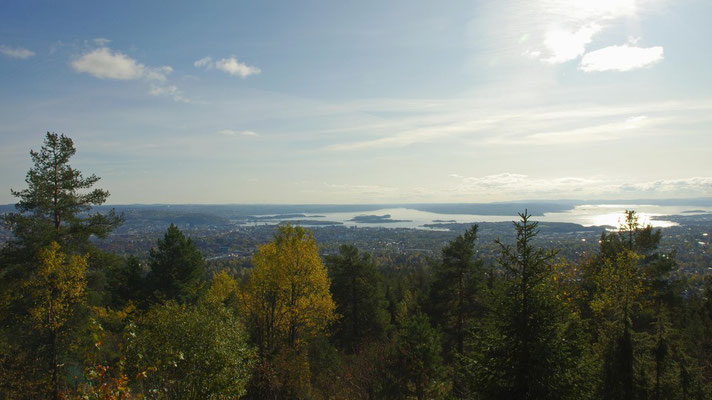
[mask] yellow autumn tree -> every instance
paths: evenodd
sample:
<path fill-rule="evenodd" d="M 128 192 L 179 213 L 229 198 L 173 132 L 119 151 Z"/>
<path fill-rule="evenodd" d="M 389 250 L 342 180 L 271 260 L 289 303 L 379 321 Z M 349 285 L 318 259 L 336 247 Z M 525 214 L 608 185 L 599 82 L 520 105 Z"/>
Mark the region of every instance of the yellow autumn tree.
<path fill-rule="evenodd" d="M 83 300 L 86 283 L 87 256 L 72 255 L 68 257 L 60 251 L 60 245 L 53 241 L 50 245 L 40 250 L 39 255 L 39 266 L 31 278 L 24 283 L 24 288 L 32 303 L 28 311 L 33 324 L 40 334 L 46 335 L 49 352 L 50 389 L 54 399 L 59 398 L 59 390 L 58 383 L 60 363 L 59 359 L 59 337 L 65 325 L 75 312 L 75 306 Z"/>
<path fill-rule="evenodd" d="M 238 282 L 224 269 L 214 275 L 207 291 L 204 296 L 204 300 L 208 303 L 214 305 L 224 305 L 227 303 L 232 303 L 233 299 L 237 299 L 240 292 Z"/>
<path fill-rule="evenodd" d="M 243 295 L 243 304 L 254 325 L 260 350 L 264 356 L 284 343 L 292 350 L 300 348 L 308 339 L 324 331 L 330 323 L 336 319 L 335 304 L 329 291 L 330 283 L 326 269 L 321 260 L 313 234 L 301 227 L 293 227 L 287 224 L 279 227 L 273 241 L 260 247 L 252 260 L 254 267 L 249 276 Z"/>
<path fill-rule="evenodd" d="M 591 303 L 592 310 L 600 317 L 619 323 L 621 327 L 630 323 L 630 319 L 635 309 L 639 308 L 644 286 L 642 273 L 639 269 L 640 256 L 633 251 L 625 249 L 616 255 L 615 259 L 605 259 L 603 266 L 595 278 L 595 282 L 597 286 L 597 291 Z"/>

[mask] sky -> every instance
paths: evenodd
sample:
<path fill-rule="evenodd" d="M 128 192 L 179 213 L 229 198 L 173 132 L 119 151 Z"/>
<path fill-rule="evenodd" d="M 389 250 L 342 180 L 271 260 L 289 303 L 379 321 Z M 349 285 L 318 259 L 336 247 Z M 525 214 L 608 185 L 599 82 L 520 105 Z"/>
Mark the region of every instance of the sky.
<path fill-rule="evenodd" d="M 77 153 L 70 164 L 85 173 L 102 177 L 97 186 L 111 191 L 110 204 L 149 203 L 381 203 L 486 202 L 543 199 L 620 199 L 691 198 L 712 196 L 712 54 L 710 50 L 712 2 L 706 0 L 371 1 L 262 1 L 187 2 L 0 1 L 0 203 L 16 202 L 9 190 L 26 188 L 24 178 L 31 165 L 29 149 L 39 150 L 47 130 L 73 138 Z"/>

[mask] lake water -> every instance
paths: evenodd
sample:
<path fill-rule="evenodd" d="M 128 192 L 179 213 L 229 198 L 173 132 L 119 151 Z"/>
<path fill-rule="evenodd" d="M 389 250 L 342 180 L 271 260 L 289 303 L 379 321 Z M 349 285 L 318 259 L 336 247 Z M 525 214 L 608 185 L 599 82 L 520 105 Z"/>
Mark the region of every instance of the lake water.
<path fill-rule="evenodd" d="M 500 222 L 511 221 L 520 219 L 517 215 L 485 215 L 463 214 L 442 214 L 417 210 L 408 208 L 386 208 L 378 210 L 365 212 L 346 212 L 324 213 L 296 218 L 278 218 L 284 221 L 311 220 L 341 222 L 345 226 L 429 229 L 423 225 L 441 222 L 467 223 L 486 222 Z M 567 211 L 546 213 L 542 216 L 533 217 L 534 221 L 575 223 L 585 226 L 599 226 L 606 225 L 616 227 L 624 220 L 624 210 L 636 210 L 641 224 L 645 225 L 650 224 L 655 227 L 668 227 L 677 225 L 675 222 L 652 218 L 673 215 L 695 215 L 689 211 L 712 212 L 712 208 L 708 207 L 688 206 L 666 206 L 631 204 L 626 205 L 594 204 L 590 205 L 581 205 Z M 350 221 L 355 217 L 367 215 L 390 215 L 391 220 L 405 220 L 402 222 L 388 222 L 366 223 Z M 249 224 L 275 224 L 276 220 L 266 220 Z"/>

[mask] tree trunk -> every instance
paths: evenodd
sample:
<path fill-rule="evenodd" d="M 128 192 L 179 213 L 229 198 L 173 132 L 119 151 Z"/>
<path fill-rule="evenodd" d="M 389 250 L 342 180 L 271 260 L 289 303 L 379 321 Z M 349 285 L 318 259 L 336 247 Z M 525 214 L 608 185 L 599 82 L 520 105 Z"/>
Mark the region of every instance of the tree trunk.
<path fill-rule="evenodd" d="M 52 399 L 56 400 L 60 400 L 59 394 L 58 381 L 59 373 L 58 369 L 59 369 L 57 353 L 57 337 L 56 332 L 52 331 L 50 334 L 50 360 L 51 382 L 51 387 Z"/>

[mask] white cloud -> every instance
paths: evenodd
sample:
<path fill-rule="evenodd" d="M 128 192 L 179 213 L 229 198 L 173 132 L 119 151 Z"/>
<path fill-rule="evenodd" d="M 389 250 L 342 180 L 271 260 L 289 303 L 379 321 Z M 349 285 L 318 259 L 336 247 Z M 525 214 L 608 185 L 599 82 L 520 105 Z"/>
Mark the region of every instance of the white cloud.
<path fill-rule="evenodd" d="M 542 0 L 531 2 L 520 11 L 515 13 L 514 25 L 527 27 L 527 31 L 519 36 L 518 45 L 524 46 L 523 54 L 545 63 L 558 64 L 576 59 L 585 54 L 587 47 L 598 34 L 624 24 L 629 24 L 651 10 L 658 9 L 663 0 Z"/>
<path fill-rule="evenodd" d="M 127 55 L 104 46 L 110 40 L 102 38 L 92 40 L 98 44 L 103 46 L 85 53 L 74 60 L 71 65 L 74 70 L 81 73 L 86 73 L 100 79 L 131 80 L 142 80 L 150 84 L 148 93 L 153 96 L 167 96 L 177 102 L 192 103 L 190 99 L 186 98 L 178 87 L 167 82 L 168 76 L 173 72 L 173 68 L 169 66 L 150 67 L 141 63 Z"/>
<path fill-rule="evenodd" d="M 198 68 L 204 67 L 208 69 L 213 67 L 211 66 L 213 66 L 212 58 L 208 56 L 194 62 L 194 66 Z"/>
<path fill-rule="evenodd" d="M 593 36 L 602 29 L 600 25 L 596 24 L 592 24 L 582 27 L 574 32 L 561 29 L 554 29 L 546 33 L 544 41 L 544 45 L 551 55 L 547 58 L 543 58 L 544 62 L 555 64 L 561 63 L 572 60 L 584 54 L 586 45 L 592 41 Z M 537 57 L 542 57 L 540 52 Z"/>
<path fill-rule="evenodd" d="M 6 56 L 13 58 L 22 59 L 26 59 L 35 55 L 35 52 L 21 47 L 13 48 L 4 45 L 0 45 L 0 52 Z"/>
<path fill-rule="evenodd" d="M 260 67 L 250 66 L 240 61 L 234 56 L 229 58 L 225 58 L 215 61 L 212 58 L 208 56 L 194 62 L 194 66 L 198 68 L 211 69 L 215 68 L 234 76 L 238 76 L 242 78 L 261 73 Z"/>
<path fill-rule="evenodd" d="M 262 71 L 258 68 L 253 66 L 249 66 L 246 64 L 238 61 L 235 57 L 230 57 L 232 58 L 223 59 L 216 61 L 215 66 L 218 69 L 228 73 L 235 76 L 239 76 L 243 78 L 254 74 L 258 74 Z"/>
<path fill-rule="evenodd" d="M 70 63 L 75 71 L 86 73 L 101 79 L 133 80 L 138 79 L 145 79 L 155 81 L 165 81 L 167 75 L 172 72 L 172 68 L 168 66 L 156 67 L 148 67 L 140 63 L 128 56 L 118 51 L 114 51 L 107 47 L 102 47 L 84 54 Z"/>
<path fill-rule="evenodd" d="M 240 130 L 225 129 L 218 131 L 218 134 L 226 136 L 249 136 L 254 137 L 259 135 L 256 132 L 248 130 Z"/>
<path fill-rule="evenodd" d="M 629 71 L 635 69 L 647 67 L 659 62 L 663 59 L 663 48 L 659 46 L 644 48 L 627 45 L 619 46 L 611 46 L 590 52 L 586 53 L 581 60 L 580 69 L 586 72 L 599 71 Z"/>

